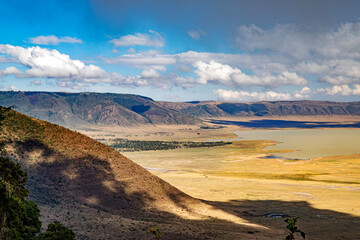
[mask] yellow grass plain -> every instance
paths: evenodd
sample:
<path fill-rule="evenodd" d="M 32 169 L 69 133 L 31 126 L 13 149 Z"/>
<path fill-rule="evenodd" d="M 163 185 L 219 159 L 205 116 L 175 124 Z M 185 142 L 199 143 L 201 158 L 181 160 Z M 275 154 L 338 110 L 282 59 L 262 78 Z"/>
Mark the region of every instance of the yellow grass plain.
<path fill-rule="evenodd" d="M 284 218 L 272 219 L 264 216 L 274 213 L 300 217 L 299 222 L 300 229 L 308 234 L 308 239 L 360 239 L 360 217 L 360 154 L 319 158 L 308 160 L 299 160 L 295 161 L 276 159 L 265 159 L 259 158 L 272 153 L 288 152 L 290 150 L 266 150 L 265 147 L 276 144 L 276 142 L 267 140 L 256 140 L 252 141 L 234 141 L 233 144 L 209 148 L 181 149 L 161 151 L 126 152 L 124 155 L 166 181 L 188 194 L 247 220 L 275 230 L 285 229 Z M 120 137 L 130 139 L 153 140 L 187 140 L 198 141 L 212 139 L 227 139 L 237 137 L 232 133 L 245 128 L 232 126 L 222 129 L 202 129 L 192 126 L 151 126 L 147 128 L 135 128 L 112 130 L 110 135 L 106 129 L 83 132 L 95 138 L 108 135 L 108 138 Z"/>

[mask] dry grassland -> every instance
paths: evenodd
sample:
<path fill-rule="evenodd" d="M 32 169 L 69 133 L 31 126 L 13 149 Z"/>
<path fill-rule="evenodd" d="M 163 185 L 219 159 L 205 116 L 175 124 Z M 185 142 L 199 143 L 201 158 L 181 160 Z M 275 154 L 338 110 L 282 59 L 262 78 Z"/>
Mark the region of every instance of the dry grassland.
<path fill-rule="evenodd" d="M 191 196 L 201 199 L 212 205 L 216 206 L 249 222 L 261 225 L 270 229 L 281 231 L 285 229 L 284 218 L 266 218 L 266 214 L 277 213 L 292 216 L 300 216 L 299 225 L 302 230 L 307 233 L 307 239 L 360 239 L 360 179 L 360 155 L 338 156 L 314 159 L 307 161 L 291 161 L 276 159 L 264 159 L 258 158 L 273 153 L 285 152 L 289 150 L 264 150 L 265 147 L 276 143 L 272 141 L 236 141 L 231 145 L 209 148 L 183 149 L 161 151 L 129 152 L 123 154 L 153 173 Z M 112 134 L 109 138 L 120 137 L 130 139 L 153 140 L 186 140 L 199 141 L 209 139 L 229 139 L 237 137 L 231 132 L 248 129 L 248 128 L 228 125 L 225 129 L 202 129 L 192 126 L 163 126 L 140 128 L 130 128 L 112 129 Z M 331 119 L 322 117 L 303 119 L 305 121 L 332 121 L 336 123 L 349 123 L 359 121 L 358 117 L 350 118 L 336 117 Z M 103 128 L 99 131 L 82 131 L 96 139 L 109 133 L 108 129 Z M 298 117 L 280 118 L 284 120 L 299 121 Z M 247 121 L 255 120 L 260 118 L 247 118 Z M 225 119 L 240 121 L 236 119 Z"/>

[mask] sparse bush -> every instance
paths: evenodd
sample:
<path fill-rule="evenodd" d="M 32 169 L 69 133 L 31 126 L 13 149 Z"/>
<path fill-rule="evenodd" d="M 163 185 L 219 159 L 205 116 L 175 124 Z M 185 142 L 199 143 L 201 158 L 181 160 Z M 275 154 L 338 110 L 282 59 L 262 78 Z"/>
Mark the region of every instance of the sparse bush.
<path fill-rule="evenodd" d="M 303 239 L 305 239 L 305 233 L 300 230 L 296 225 L 297 223 L 297 219 L 300 217 L 293 217 L 285 220 L 285 221 L 288 225 L 285 227 L 290 231 L 289 235 L 287 235 L 285 239 L 288 240 L 295 240 L 295 234 L 299 232 Z"/>
<path fill-rule="evenodd" d="M 149 232 L 153 234 L 156 238 L 156 239 L 160 240 L 162 233 L 162 231 L 161 233 L 157 226 L 154 227 L 149 229 Z"/>

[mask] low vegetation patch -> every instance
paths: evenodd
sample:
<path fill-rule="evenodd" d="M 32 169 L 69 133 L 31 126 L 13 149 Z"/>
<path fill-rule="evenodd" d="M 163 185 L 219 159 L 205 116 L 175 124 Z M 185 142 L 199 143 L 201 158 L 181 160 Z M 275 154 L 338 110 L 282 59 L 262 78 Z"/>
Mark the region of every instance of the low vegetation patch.
<path fill-rule="evenodd" d="M 167 150 L 181 148 L 191 148 L 210 147 L 221 146 L 231 144 L 231 142 L 218 141 L 214 142 L 203 142 L 181 141 L 151 141 L 133 140 L 121 139 L 117 138 L 112 140 L 107 145 L 113 148 L 118 151 L 123 152 L 145 151 L 154 150 Z M 105 139 L 95 139 L 99 141 L 103 141 Z"/>

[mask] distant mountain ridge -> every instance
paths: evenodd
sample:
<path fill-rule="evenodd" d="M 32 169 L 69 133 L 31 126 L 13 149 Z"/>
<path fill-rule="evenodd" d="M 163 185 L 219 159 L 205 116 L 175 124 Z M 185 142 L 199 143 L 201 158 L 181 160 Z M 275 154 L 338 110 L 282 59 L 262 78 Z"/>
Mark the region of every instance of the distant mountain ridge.
<path fill-rule="evenodd" d="M 27 115 L 43 120 L 69 127 L 90 124 L 127 126 L 141 124 L 191 124 L 201 122 L 196 117 L 190 116 L 171 109 L 169 109 L 147 97 L 129 94 L 99 93 L 73 93 L 51 92 L 0 92 L 0 105 L 5 106 L 16 106 L 16 110 Z"/>
<path fill-rule="evenodd" d="M 296 115 L 300 116 L 321 115 L 360 115 L 360 101 L 356 102 L 341 102 L 319 101 L 301 100 L 303 101 L 267 101 L 248 103 L 212 101 L 197 102 L 199 101 L 179 103 L 181 102 L 161 102 L 162 105 L 170 109 L 175 110 L 188 115 L 199 117 L 218 117 L 241 116 L 283 116 Z"/>
<path fill-rule="evenodd" d="M 17 111 L 42 120 L 69 127 L 74 127 L 92 124 L 99 125 L 107 125 L 132 126 L 142 124 L 197 124 L 202 123 L 202 118 L 211 118 L 241 116 L 258 116 L 262 117 L 271 116 L 284 116 L 337 115 L 360 115 L 360 101 L 356 102 L 346 102 L 312 101 L 307 100 L 299 101 L 267 101 L 248 103 L 217 101 L 168 102 L 155 101 L 150 98 L 142 96 L 130 94 L 102 93 L 75 93 L 53 92 L 26 92 L 2 91 L 0 94 L 0 105 L 5 106 L 10 106 L 15 105 Z"/>

